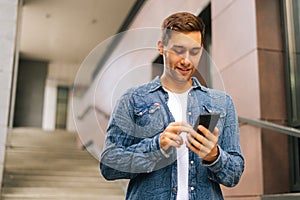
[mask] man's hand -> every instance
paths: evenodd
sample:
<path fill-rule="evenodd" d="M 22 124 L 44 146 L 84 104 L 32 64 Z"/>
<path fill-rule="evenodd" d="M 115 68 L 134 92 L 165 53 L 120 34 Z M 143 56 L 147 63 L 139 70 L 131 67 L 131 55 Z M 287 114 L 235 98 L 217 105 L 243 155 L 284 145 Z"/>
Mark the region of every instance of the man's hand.
<path fill-rule="evenodd" d="M 187 138 L 186 145 L 189 149 L 198 155 L 207 162 L 214 162 L 218 158 L 219 152 L 217 145 L 218 145 L 218 137 L 219 133 L 217 128 L 215 128 L 213 133 L 212 133 L 202 125 L 198 126 L 198 129 L 204 134 L 202 135 L 198 133 L 188 124 L 184 122 L 171 122 L 168 126 L 160 136 L 159 141 L 160 146 L 163 150 L 167 151 L 171 147 L 175 147 L 179 148 L 183 143 L 183 139 L 180 135 L 181 132 L 187 132 L 188 134 Z"/>
<path fill-rule="evenodd" d="M 188 148 L 198 155 L 204 160 L 207 162 L 211 163 L 215 161 L 218 157 L 219 156 L 218 141 L 219 132 L 217 128 L 215 128 L 213 133 L 212 133 L 207 129 L 203 126 L 201 125 L 197 128 L 204 134 L 202 135 L 200 134 L 193 130 L 194 131 L 189 132 L 188 137 L 188 141 L 186 141 L 186 144 Z"/>
<path fill-rule="evenodd" d="M 159 141 L 159 143 L 161 148 L 166 151 L 171 147 L 175 147 L 179 148 L 183 143 L 183 139 L 180 135 L 181 132 L 189 132 L 190 130 L 190 128 L 187 123 L 179 122 L 172 122 L 172 124 L 171 122 L 160 136 Z"/>

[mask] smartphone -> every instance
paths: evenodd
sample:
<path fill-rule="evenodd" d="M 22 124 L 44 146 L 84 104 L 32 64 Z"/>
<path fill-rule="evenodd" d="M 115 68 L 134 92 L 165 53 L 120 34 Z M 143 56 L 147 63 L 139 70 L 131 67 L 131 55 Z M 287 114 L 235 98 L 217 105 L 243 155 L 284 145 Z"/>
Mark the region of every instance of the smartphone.
<path fill-rule="evenodd" d="M 195 124 L 194 130 L 195 129 L 198 133 L 202 134 L 198 129 L 197 127 L 200 125 L 202 125 L 207 128 L 210 132 L 213 132 L 214 129 L 217 124 L 218 121 L 220 117 L 220 114 L 218 113 L 207 113 L 203 114 L 200 114 Z"/>

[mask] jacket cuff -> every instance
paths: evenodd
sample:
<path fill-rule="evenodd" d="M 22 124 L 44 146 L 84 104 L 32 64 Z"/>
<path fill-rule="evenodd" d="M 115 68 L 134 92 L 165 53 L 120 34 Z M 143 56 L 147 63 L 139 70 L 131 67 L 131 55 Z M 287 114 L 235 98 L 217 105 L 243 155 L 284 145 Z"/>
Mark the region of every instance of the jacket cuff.
<path fill-rule="evenodd" d="M 164 158 L 169 158 L 173 153 L 173 149 L 170 147 L 167 151 L 163 150 L 160 146 L 159 141 L 160 134 L 159 134 L 154 137 L 156 137 L 155 140 L 158 147 L 162 156 L 166 157 Z"/>
<path fill-rule="evenodd" d="M 219 155 L 217 159 L 212 163 L 208 163 L 204 161 L 202 161 L 202 165 L 207 167 L 213 172 L 217 172 L 221 170 L 224 166 L 227 160 L 227 156 L 223 150 L 222 150 L 220 146 L 218 146 L 219 151 Z"/>

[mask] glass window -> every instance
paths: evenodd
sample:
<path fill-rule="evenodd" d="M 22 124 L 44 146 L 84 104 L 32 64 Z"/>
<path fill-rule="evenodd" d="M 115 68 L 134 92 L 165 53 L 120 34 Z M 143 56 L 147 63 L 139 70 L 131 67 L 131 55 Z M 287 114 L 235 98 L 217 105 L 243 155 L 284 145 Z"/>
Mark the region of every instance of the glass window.
<path fill-rule="evenodd" d="M 285 30 L 284 34 L 285 46 L 286 78 L 286 82 L 288 113 L 288 117 L 289 125 L 295 127 L 300 127 L 300 2 L 297 0 L 287 0 L 283 2 L 283 10 L 284 26 Z"/>
<path fill-rule="evenodd" d="M 287 0 L 282 2 L 283 14 L 284 34 L 285 50 L 286 86 L 287 96 L 286 100 L 287 104 L 288 124 L 293 127 L 300 128 L 300 0 Z M 289 147 L 290 151 L 290 164 L 291 174 L 290 178 L 291 182 L 291 191 L 296 192 L 300 192 L 300 160 L 299 156 L 300 150 L 300 138 L 290 137 Z"/>
<path fill-rule="evenodd" d="M 56 129 L 64 129 L 66 128 L 67 116 L 68 101 L 69 93 L 69 88 L 67 87 L 60 87 L 60 85 L 57 89 L 57 100 L 56 117 L 56 123 L 55 125 Z"/>

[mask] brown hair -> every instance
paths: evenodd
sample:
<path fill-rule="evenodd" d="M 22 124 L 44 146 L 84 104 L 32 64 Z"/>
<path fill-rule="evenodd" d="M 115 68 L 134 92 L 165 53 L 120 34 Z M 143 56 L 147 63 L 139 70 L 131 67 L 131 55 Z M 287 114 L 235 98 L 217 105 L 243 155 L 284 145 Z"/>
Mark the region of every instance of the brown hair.
<path fill-rule="evenodd" d="M 173 31 L 181 32 L 185 32 L 200 31 L 201 35 L 202 43 L 203 44 L 205 29 L 205 25 L 200 17 L 198 17 L 190 13 L 186 12 L 180 12 L 171 15 L 164 20 L 162 24 L 162 31 L 163 29 L 162 37 L 162 41 L 165 46 L 167 44 L 169 39 L 170 39 L 171 33 Z"/>

